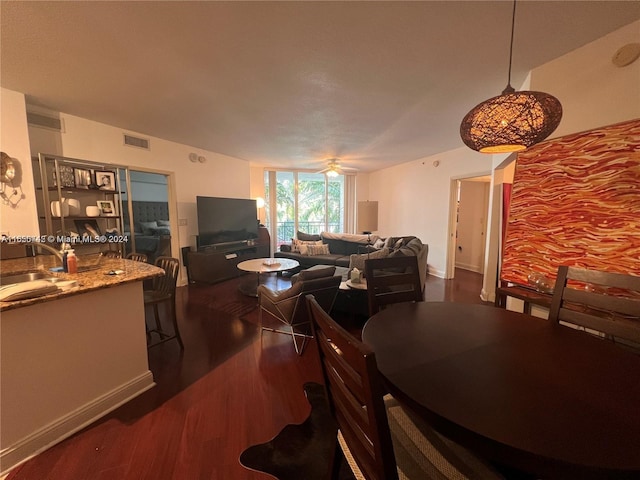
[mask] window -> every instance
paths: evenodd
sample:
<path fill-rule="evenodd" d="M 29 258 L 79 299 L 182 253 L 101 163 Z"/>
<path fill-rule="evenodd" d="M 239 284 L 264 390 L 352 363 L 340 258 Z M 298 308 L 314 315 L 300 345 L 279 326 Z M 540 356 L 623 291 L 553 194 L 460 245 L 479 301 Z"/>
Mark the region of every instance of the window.
<path fill-rule="evenodd" d="M 311 234 L 318 234 L 324 231 L 333 232 L 346 232 L 352 230 L 346 226 L 350 223 L 345 220 L 353 210 L 354 206 L 346 207 L 347 191 L 349 187 L 354 188 L 355 181 L 348 181 L 350 176 L 340 175 L 336 177 L 328 177 L 322 174 L 292 171 L 265 171 L 266 222 L 272 238 L 275 242 L 274 248 L 288 242 L 300 231 Z"/>

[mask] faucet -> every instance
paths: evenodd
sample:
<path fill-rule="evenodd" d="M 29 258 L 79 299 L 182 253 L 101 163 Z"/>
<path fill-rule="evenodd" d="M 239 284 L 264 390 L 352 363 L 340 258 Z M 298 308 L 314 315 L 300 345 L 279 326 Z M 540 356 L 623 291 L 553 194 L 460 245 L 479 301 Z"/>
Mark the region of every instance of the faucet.
<path fill-rule="evenodd" d="M 60 251 L 44 243 L 38 242 L 32 244 L 34 249 L 33 252 L 35 257 L 36 251 L 35 249 L 40 248 L 48 251 L 57 257 L 61 262 L 63 261 L 63 257 Z"/>

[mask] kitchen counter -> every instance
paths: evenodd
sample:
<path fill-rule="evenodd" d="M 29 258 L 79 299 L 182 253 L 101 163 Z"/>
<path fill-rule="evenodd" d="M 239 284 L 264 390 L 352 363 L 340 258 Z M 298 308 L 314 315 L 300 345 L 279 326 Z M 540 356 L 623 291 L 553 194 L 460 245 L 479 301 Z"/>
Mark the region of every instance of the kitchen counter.
<path fill-rule="evenodd" d="M 0 261 L 2 276 L 42 270 L 62 280 L 75 280 L 78 284 L 73 289 L 13 302 L 1 302 L 0 369 L 0 417 L 2 421 L 0 432 L 0 476 L 4 475 L 9 469 L 67 437 L 155 385 L 148 363 L 143 280 L 163 274 L 163 269 L 140 262 L 94 256 L 79 256 L 78 267 L 92 269 L 74 274 L 49 272 L 49 268 L 59 266 L 59 259 L 51 255 Z M 112 270 L 123 270 L 120 275 L 108 275 Z"/>
<path fill-rule="evenodd" d="M 34 257 L 30 257 L 0 261 L 0 271 L 3 276 L 36 271 L 42 271 L 53 277 L 59 278 L 63 280 L 74 280 L 78 282 L 78 286 L 68 290 L 62 290 L 46 295 L 10 302 L 0 302 L 0 312 L 35 304 L 59 299 L 63 297 L 85 293 L 95 290 L 143 280 L 164 274 L 163 270 L 155 266 L 146 263 L 122 259 L 112 259 L 95 255 L 87 256 L 79 256 L 79 269 L 90 268 L 92 269 L 74 274 L 51 272 L 50 268 L 59 266 L 59 259 L 51 255 L 41 255 Z M 123 273 L 116 275 L 109 275 L 108 272 L 120 269 Z"/>

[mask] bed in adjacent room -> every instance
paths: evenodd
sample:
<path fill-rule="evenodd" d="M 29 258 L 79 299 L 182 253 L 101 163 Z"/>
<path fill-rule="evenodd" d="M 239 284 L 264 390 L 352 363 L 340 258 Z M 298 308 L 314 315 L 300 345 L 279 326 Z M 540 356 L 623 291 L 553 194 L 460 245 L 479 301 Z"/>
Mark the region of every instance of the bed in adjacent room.
<path fill-rule="evenodd" d="M 135 238 L 135 252 L 146 254 L 150 263 L 153 263 L 158 256 L 167 255 L 171 255 L 171 229 L 169 219 L 168 202 L 138 201 L 132 201 L 133 213 L 133 224 L 129 221 L 128 214 L 125 209 L 125 225 L 134 227 L 132 233 Z M 127 253 L 133 252 L 133 242 L 130 240 L 127 245 Z"/>

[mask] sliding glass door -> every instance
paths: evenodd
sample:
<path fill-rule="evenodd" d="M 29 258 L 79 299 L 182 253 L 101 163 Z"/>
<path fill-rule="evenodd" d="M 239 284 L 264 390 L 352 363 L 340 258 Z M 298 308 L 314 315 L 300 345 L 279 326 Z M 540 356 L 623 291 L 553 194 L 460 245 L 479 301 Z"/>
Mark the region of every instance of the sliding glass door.
<path fill-rule="evenodd" d="M 169 206 L 168 177 L 164 174 L 120 168 L 120 177 L 122 182 L 123 200 L 124 233 L 129 240 L 126 246 L 126 255 L 133 252 L 146 254 L 149 263 L 153 263 L 158 256 L 171 256 L 171 241 L 172 237 L 169 213 Z"/>
<path fill-rule="evenodd" d="M 348 209 L 345 201 L 347 197 L 345 175 L 329 177 L 323 174 L 291 171 L 265 171 L 265 179 L 266 211 L 267 224 L 276 248 L 283 243 L 288 243 L 296 236 L 296 232 L 300 231 L 311 234 L 318 234 L 324 231 L 333 232 L 345 232 L 345 216 Z"/>

